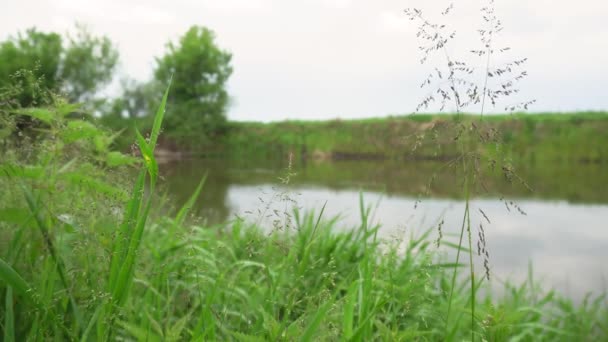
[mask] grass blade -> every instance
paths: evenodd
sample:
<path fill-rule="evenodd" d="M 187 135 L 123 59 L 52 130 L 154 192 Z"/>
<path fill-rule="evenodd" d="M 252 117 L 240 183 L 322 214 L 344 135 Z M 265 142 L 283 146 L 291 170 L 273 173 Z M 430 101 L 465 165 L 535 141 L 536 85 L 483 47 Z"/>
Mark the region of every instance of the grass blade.
<path fill-rule="evenodd" d="M 117 304 L 121 305 L 126 300 L 129 287 L 133 279 L 133 270 L 138 249 L 140 244 L 144 229 L 151 205 L 151 201 L 148 201 L 144 210 L 138 221 L 128 246 L 127 254 L 120 269 L 112 297 Z"/>
<path fill-rule="evenodd" d="M 26 186 L 22 185 L 27 204 L 36 222 L 45 244 L 55 264 L 55 267 L 59 275 L 61 281 L 68 294 L 71 309 L 77 324 L 77 330 L 79 330 L 82 325 L 82 319 L 81 317 L 66 276 L 66 267 L 57 252 L 50 234 L 50 230 L 46 222 L 40 212 L 40 209 L 31 191 Z"/>
<path fill-rule="evenodd" d="M 12 287 L 8 286 L 7 288 L 5 302 L 5 311 L 4 334 L 4 341 L 9 342 L 15 342 L 14 320 L 13 299 L 13 294 Z"/>
<path fill-rule="evenodd" d="M 163 341 L 160 337 L 152 332 L 152 331 L 141 328 L 133 324 L 123 321 L 122 320 L 119 324 L 132 336 L 136 338 L 139 341 Z"/>
<path fill-rule="evenodd" d="M 194 192 L 188 200 L 182 207 L 179 211 L 175 219 L 176 225 L 182 225 L 185 218 L 193 206 L 199 196 L 207 177 L 207 174 L 205 174 L 199 183 L 197 187 Z"/>
<path fill-rule="evenodd" d="M 319 327 L 322 321 L 331 307 L 333 301 L 329 301 L 322 305 L 319 309 L 311 322 L 306 328 L 300 339 L 301 342 L 308 341 L 313 341 L 313 338 Z"/>
<path fill-rule="evenodd" d="M 139 147 L 143 157 L 145 165 L 151 178 L 151 183 L 153 187 L 158 176 L 158 165 L 156 161 L 154 156 L 153 151 L 145 140 L 145 139 L 136 128 L 136 133 Z"/>
<path fill-rule="evenodd" d="M 80 340 L 81 342 L 85 342 L 88 340 L 88 336 L 92 330 L 99 317 L 100 313 L 103 309 L 103 306 L 99 306 L 96 311 L 95 311 L 83 333 Z"/>
<path fill-rule="evenodd" d="M 153 127 L 150 135 L 149 148 L 152 152 L 154 151 L 161 128 L 165 112 L 166 104 L 169 92 L 171 85 L 172 81 L 170 78 L 169 83 L 166 89 L 154 119 Z"/>
<path fill-rule="evenodd" d="M 33 303 L 38 303 L 34 300 L 33 293 L 32 289 L 21 276 L 8 264 L 4 260 L 0 258 L 0 279 L 13 288 L 15 292 L 26 297 L 30 301 Z"/>
<path fill-rule="evenodd" d="M 358 280 L 355 280 L 349 287 L 345 300 L 344 309 L 342 329 L 343 340 L 348 340 L 352 337 L 353 333 L 354 311 L 355 305 L 357 301 L 358 285 Z"/>
<path fill-rule="evenodd" d="M 142 204 L 142 199 L 144 190 L 145 176 L 145 170 L 142 170 L 139 175 L 137 180 L 134 186 L 132 196 L 128 203 L 124 218 L 119 230 L 119 233 L 117 237 L 114 241 L 111 261 L 109 282 L 110 292 L 113 292 L 120 268 L 126 256 L 127 252 L 128 241 L 130 240 L 132 232 L 132 227 L 136 224 L 139 211 Z"/>

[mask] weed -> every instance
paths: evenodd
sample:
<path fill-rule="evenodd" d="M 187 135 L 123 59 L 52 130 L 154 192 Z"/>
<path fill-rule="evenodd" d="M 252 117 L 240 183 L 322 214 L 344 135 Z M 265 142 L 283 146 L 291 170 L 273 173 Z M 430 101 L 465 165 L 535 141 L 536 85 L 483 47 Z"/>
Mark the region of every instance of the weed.
<path fill-rule="evenodd" d="M 427 18 L 420 9 L 406 9 L 405 13 L 410 20 L 417 22 L 418 26 L 417 36 L 422 42 L 418 49 L 423 53 L 420 61 L 423 65 L 435 54 L 439 53 L 445 62 L 434 69 L 421 84 L 421 88 L 431 88 L 430 93 L 423 98 L 415 110 L 428 109 L 433 103 L 438 103 L 441 111 L 451 102 L 456 113 L 456 119 L 447 132 L 457 132 L 453 139 L 460 146 L 460 153 L 453 166 L 462 167 L 464 207 L 463 219 L 457 245 L 456 264 L 459 264 L 465 232 L 469 259 L 468 265 L 470 270 L 469 280 L 470 298 L 469 303 L 471 340 L 475 340 L 477 332 L 476 311 L 477 284 L 475 274 L 473 258 L 473 237 L 471 226 L 471 216 L 470 199 L 475 186 L 479 185 L 485 189 L 479 164 L 483 156 L 473 148 L 472 142 L 476 140 L 482 145 L 490 143 L 496 146 L 501 146 L 496 130 L 483 124 L 483 117 L 487 109 L 486 101 L 495 106 L 502 100 L 518 93 L 517 83 L 527 76 L 527 71 L 521 70 L 527 59 L 516 59 L 500 64 L 495 60 L 512 49 L 508 47 L 498 47 L 497 38 L 503 27 L 495 12 L 494 0 L 490 0 L 480 11 L 484 26 L 477 30 L 481 44 L 481 48 L 469 50 L 475 57 L 484 58 L 483 67 L 478 69 L 462 59 L 453 57 L 448 47 L 454 44 L 457 32 L 446 25 L 434 23 Z M 490 279 L 489 256 L 486 246 L 484 227 L 480 224 L 477 245 L 479 255 L 483 253 L 486 278 Z M 449 325 L 452 312 L 453 295 L 456 285 L 456 277 L 458 270 L 454 268 L 450 287 L 445 329 L 446 336 L 450 335 Z M 515 178 L 521 181 L 511 165 L 503 160 L 490 159 L 488 164 L 493 165 L 499 162 L 506 179 L 510 181 Z M 460 114 L 465 108 L 479 106 L 479 121 L 464 122 Z M 521 108 L 526 109 L 535 101 L 525 101 L 515 105 L 509 105 L 504 109 L 512 111 Z M 446 16 L 455 9 L 451 3 L 440 15 Z M 517 208 L 520 213 L 525 213 L 511 201 L 508 203 Z M 436 140 L 439 134 L 435 131 L 432 138 Z M 481 211 L 484 217 L 489 221 L 486 215 Z M 479 85 L 477 79 L 483 81 Z"/>

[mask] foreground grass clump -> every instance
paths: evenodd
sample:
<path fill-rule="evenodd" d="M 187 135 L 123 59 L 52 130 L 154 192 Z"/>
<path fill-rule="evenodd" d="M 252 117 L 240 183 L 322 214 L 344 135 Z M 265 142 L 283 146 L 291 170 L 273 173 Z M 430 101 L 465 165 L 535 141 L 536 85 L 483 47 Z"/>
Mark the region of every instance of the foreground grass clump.
<path fill-rule="evenodd" d="M 375 229 L 368 229 L 363 225 L 349 232 L 333 233 L 333 222 L 318 223 L 311 215 L 297 219 L 297 230 L 269 234 L 241 222 L 215 227 L 182 226 L 173 218 L 162 218 L 148 225 L 136 263 L 133 283 L 122 306 L 98 324 L 111 332 L 111 337 L 141 340 L 316 340 L 412 340 L 460 340 L 469 336 L 470 326 L 465 308 L 468 300 L 465 281 L 459 286 L 453 299 L 451 321 L 445 322 L 451 266 L 433 263 L 431 244 L 426 237 L 409 240 L 404 252 L 372 240 Z M 74 300 L 81 321 L 90 322 L 107 303 L 110 294 L 107 290 L 109 251 L 100 243 L 78 248 L 82 243 L 72 238 L 74 233 L 56 231 L 56 248 L 64 259 L 69 290 L 62 288 L 58 268 L 52 267 L 53 257 L 34 243 L 22 243 L 13 247 L 21 250 L 21 257 L 12 264 L 31 287 L 30 292 L 19 294 L 3 281 L 1 286 L 4 306 L 2 317 L 4 334 L 12 330 L 16 340 L 57 337 L 80 339 L 86 331 L 90 340 L 105 339 L 94 330 L 88 332 L 81 326 L 69 303 Z M 608 313 L 602 300 L 577 306 L 555 294 L 537 297 L 528 285 L 508 288 L 503 298 L 488 296 L 477 304 L 477 334 L 487 340 L 501 340 L 518 337 L 528 340 L 577 340 L 605 338 Z M 102 237 L 105 232 L 87 231 L 94 241 Z M 14 235 L 27 233 L 16 229 Z"/>

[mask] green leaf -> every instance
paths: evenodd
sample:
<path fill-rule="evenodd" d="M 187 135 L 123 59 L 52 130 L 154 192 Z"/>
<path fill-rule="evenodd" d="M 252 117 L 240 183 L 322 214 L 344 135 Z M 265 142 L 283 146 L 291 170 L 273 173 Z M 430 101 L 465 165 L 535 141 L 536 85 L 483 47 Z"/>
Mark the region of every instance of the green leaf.
<path fill-rule="evenodd" d="M 15 270 L 2 259 L 0 257 L 0 279 L 13 288 L 15 292 L 26 297 L 30 301 L 35 304 L 36 302 L 33 297 L 33 293 L 30 286 L 26 282 Z"/>
<path fill-rule="evenodd" d="M 240 332 L 231 331 L 230 333 L 235 340 L 241 342 L 262 342 L 267 341 L 263 338 L 258 336 L 245 334 Z"/>
<path fill-rule="evenodd" d="M 182 225 L 184 220 L 186 216 L 193 206 L 199 196 L 201 190 L 206 180 L 207 174 L 205 174 L 199 183 L 197 187 L 194 192 L 188 200 L 182 207 L 179 211 L 175 219 L 176 224 L 178 225 Z"/>
<path fill-rule="evenodd" d="M 190 319 L 190 314 L 186 315 L 175 322 L 172 327 L 167 330 L 166 335 L 166 340 L 169 341 L 177 341 L 181 340 L 181 335 L 186 325 Z"/>
<path fill-rule="evenodd" d="M 135 226 L 132 234 L 124 261 L 120 268 L 114 293 L 112 295 L 119 305 L 123 304 L 127 297 L 129 289 L 133 279 L 133 270 L 139 247 L 151 205 L 151 201 L 148 201 Z"/>
<path fill-rule="evenodd" d="M 281 325 L 272 315 L 262 308 L 261 311 L 263 315 L 263 323 L 264 327 L 266 330 L 270 335 L 270 339 L 273 340 L 278 340 L 281 329 Z"/>
<path fill-rule="evenodd" d="M 4 342 L 15 342 L 15 327 L 14 322 L 15 324 L 13 305 L 13 291 L 11 286 L 9 285 L 6 290 L 5 307 L 4 335 Z"/>
<path fill-rule="evenodd" d="M 40 166 L 23 166 L 15 164 L 11 164 L 7 163 L 7 164 L 0 165 L 0 176 L 8 176 L 9 178 L 14 177 L 18 178 L 39 179 L 45 175 L 45 169 Z"/>
<path fill-rule="evenodd" d="M 75 158 L 73 158 L 62 166 L 58 171 L 58 173 L 63 173 L 67 171 L 74 165 L 77 160 L 76 156 Z"/>
<path fill-rule="evenodd" d="M 115 197 L 122 201 L 127 199 L 128 197 L 127 193 L 122 189 L 94 178 L 86 176 L 79 172 L 71 172 L 58 175 L 59 179 L 67 181 L 74 185 L 86 187 L 90 190 L 110 196 Z"/>
<path fill-rule="evenodd" d="M 82 139 L 95 137 L 103 133 L 97 127 L 89 122 L 81 120 L 73 120 L 69 121 L 65 129 L 62 133 L 62 135 L 66 143 L 73 142 Z"/>
<path fill-rule="evenodd" d="M 152 341 L 150 342 L 158 341 L 162 341 L 161 337 L 155 334 L 150 330 L 146 330 L 133 324 L 122 321 L 118 324 L 123 327 L 130 335 L 134 337 L 139 341 Z"/>
<path fill-rule="evenodd" d="M 23 208 L 0 208 L 0 220 L 8 223 L 17 224 L 17 225 L 22 224 L 28 220 L 31 216 L 30 212 Z"/>
<path fill-rule="evenodd" d="M 357 301 L 358 285 L 359 280 L 355 280 L 350 284 L 346 297 L 343 299 L 345 300 L 344 307 L 343 322 L 342 326 L 343 330 L 343 336 L 346 341 L 351 338 L 353 333 L 354 311 L 355 305 Z"/>
<path fill-rule="evenodd" d="M 334 301 L 330 300 L 323 305 L 319 308 L 309 325 L 306 328 L 300 339 L 301 342 L 308 341 L 313 341 L 313 338 L 319 327 L 322 321 L 326 315 Z"/>
<path fill-rule="evenodd" d="M 46 108 L 26 108 L 13 111 L 17 114 L 34 118 L 49 124 L 56 120 L 56 114 L 53 110 Z"/>
<path fill-rule="evenodd" d="M 78 111 L 82 106 L 80 103 L 72 103 L 65 102 L 58 104 L 56 107 L 57 114 L 62 117 L 64 117 L 70 114 Z"/>
<path fill-rule="evenodd" d="M 132 194 L 127 206 L 123 220 L 119 229 L 118 236 L 114 240 L 110 270 L 109 284 L 111 293 L 115 293 L 118 281 L 119 271 L 122 264 L 123 264 L 127 254 L 128 244 L 131 238 L 138 217 L 137 217 L 143 201 L 142 199 L 145 185 L 145 170 L 142 170 L 139 175 L 136 182 L 135 182 Z M 123 295 L 119 293 L 118 295 Z"/>
<path fill-rule="evenodd" d="M 80 341 L 82 342 L 86 342 L 88 339 L 88 337 L 99 317 L 99 316 L 103 309 L 103 306 L 99 306 L 89 321 L 89 322 L 82 335 Z"/>
<path fill-rule="evenodd" d="M 82 317 L 81 317 L 77 306 L 71 291 L 72 287 L 68 283 L 67 273 L 65 265 L 61 257 L 58 253 L 54 245 L 51 235 L 49 234 L 50 228 L 41 213 L 41 208 L 38 204 L 38 202 L 34 197 L 33 193 L 26 187 L 22 184 L 22 189 L 29 208 L 37 224 L 46 246 L 54 262 L 61 281 L 67 293 L 75 320 L 77 325 L 77 329 L 82 326 Z"/>
<path fill-rule="evenodd" d="M 106 154 L 106 164 L 111 167 L 114 167 L 126 165 L 131 165 L 135 163 L 136 159 L 130 156 L 129 156 L 117 151 L 112 151 Z"/>
<path fill-rule="evenodd" d="M 149 147 L 152 152 L 154 151 L 161 128 L 163 119 L 164 117 L 166 104 L 168 96 L 172 81 L 172 78 L 170 78 L 169 83 L 166 89 L 160 105 L 155 116 L 155 117 L 150 137 Z"/>
<path fill-rule="evenodd" d="M 150 175 L 152 185 L 154 185 L 156 180 L 158 176 L 158 165 L 153 154 L 153 152 L 150 147 L 146 142 L 144 138 L 136 128 L 136 133 L 139 147 L 143 157 L 144 163 Z"/>

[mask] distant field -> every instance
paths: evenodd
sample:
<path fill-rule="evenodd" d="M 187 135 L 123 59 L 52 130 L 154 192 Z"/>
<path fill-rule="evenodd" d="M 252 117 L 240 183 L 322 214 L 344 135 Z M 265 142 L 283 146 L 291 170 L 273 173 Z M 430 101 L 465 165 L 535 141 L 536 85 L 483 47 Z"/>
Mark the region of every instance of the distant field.
<path fill-rule="evenodd" d="M 578 112 L 574 113 L 549 113 L 493 115 L 482 116 L 467 114 L 415 114 L 366 119 L 313 121 L 295 120 L 268 123 L 254 122 L 228 122 L 223 133 L 204 141 L 198 137 L 189 137 L 179 132 L 167 129 L 160 144 L 165 150 L 190 152 L 193 156 L 231 158 L 284 158 L 290 154 L 299 159 L 380 159 L 403 160 L 448 160 L 459 154 L 455 141 L 463 136 L 468 136 L 472 147 L 488 156 L 525 162 L 576 162 L 599 163 L 608 162 L 608 112 Z M 149 130 L 151 123 L 148 118 L 139 118 L 135 122 L 126 120 L 108 123 L 110 127 L 116 130 L 136 124 L 142 131 Z M 124 151 L 136 140 L 133 134 L 124 133 L 116 142 Z M 475 130 L 474 134 L 461 134 L 464 129 Z"/>
<path fill-rule="evenodd" d="M 494 138 L 482 143 L 476 138 L 470 142 L 494 154 L 498 148 L 502 155 L 520 160 L 545 161 L 573 161 L 596 162 L 608 161 L 608 112 L 581 112 L 577 113 L 552 113 L 497 115 L 487 115 L 482 118 L 477 115 L 420 114 L 353 120 L 305 121 L 289 121 L 269 123 L 245 122 L 230 122 L 227 135 L 222 139 L 220 146 L 230 151 L 251 154 L 267 153 L 271 154 L 292 152 L 298 155 L 304 154 L 310 157 L 420 159 L 444 159 L 457 154 L 455 141 L 461 129 L 475 127 L 482 133 L 491 133 Z"/>

